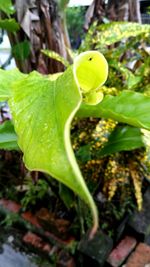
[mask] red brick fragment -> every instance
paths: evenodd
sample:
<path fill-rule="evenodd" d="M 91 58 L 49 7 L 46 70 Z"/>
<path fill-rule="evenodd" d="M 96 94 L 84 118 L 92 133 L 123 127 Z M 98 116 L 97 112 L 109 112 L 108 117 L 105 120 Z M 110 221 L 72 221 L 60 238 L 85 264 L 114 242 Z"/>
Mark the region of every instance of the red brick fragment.
<path fill-rule="evenodd" d="M 30 232 L 29 232 L 23 237 L 23 241 L 28 244 L 33 246 L 38 249 L 42 250 L 43 252 L 50 253 L 52 248 L 49 244 L 44 242 L 42 238 L 35 234 Z"/>
<path fill-rule="evenodd" d="M 137 243 L 137 240 L 135 238 L 128 236 L 126 236 L 117 246 L 110 254 L 107 260 L 107 261 L 111 266 L 116 267 L 120 266 L 125 260 L 129 255 L 135 247 Z"/>
<path fill-rule="evenodd" d="M 42 243 L 42 238 L 41 238 L 35 234 L 30 232 L 29 232 L 26 234 L 25 235 L 23 238 L 23 241 L 26 243 L 30 244 L 36 247 L 41 248 L 43 244 Z"/>
<path fill-rule="evenodd" d="M 11 212 L 18 213 L 20 211 L 21 207 L 21 205 L 13 201 L 4 199 L 0 199 L 0 206 L 5 209 Z M 30 212 L 25 212 L 20 215 L 23 219 L 27 221 L 33 225 L 38 228 L 42 228 L 44 230 L 45 228 L 40 225 L 40 224 L 37 217 Z M 69 237 L 68 239 L 62 240 L 62 238 L 55 235 L 55 233 L 53 231 L 49 232 L 50 231 L 46 231 L 44 232 L 45 236 L 53 238 L 57 242 L 58 242 L 64 245 L 68 245 L 69 244 L 73 241 L 74 241 L 74 237 Z"/>
<path fill-rule="evenodd" d="M 51 212 L 46 208 L 41 208 L 36 214 L 37 219 L 42 226 L 49 231 L 53 232 L 54 234 L 62 239 L 66 239 L 68 235 L 69 225 L 70 227 L 70 221 L 65 219 L 57 218 L 55 214 Z"/>
<path fill-rule="evenodd" d="M 22 206 L 13 201 L 4 199 L 0 199 L 0 205 L 4 208 L 10 211 L 10 212 L 14 212 L 15 213 L 19 212 L 19 211 L 21 207 Z"/>
<path fill-rule="evenodd" d="M 55 235 L 54 234 L 54 233 L 46 231 L 45 232 L 45 236 L 50 237 L 56 240 L 56 242 L 58 242 L 64 245 L 68 245 L 72 243 L 73 241 L 74 243 L 75 238 L 73 237 L 72 236 L 65 240 L 60 239 L 60 238 Z"/>
<path fill-rule="evenodd" d="M 40 226 L 41 228 L 40 224 L 39 224 L 37 219 L 36 216 L 35 216 L 30 212 L 24 212 L 26 213 L 22 213 L 22 218 L 29 222 L 33 225 L 39 228 Z"/>
<path fill-rule="evenodd" d="M 139 244 L 136 249 L 135 252 L 132 253 L 127 262 L 125 266 L 128 267 L 144 267 L 149 265 L 150 263 L 150 246 L 147 245 L 143 243 L 139 243 Z"/>
<path fill-rule="evenodd" d="M 42 249 L 44 252 L 49 253 L 51 252 L 51 246 L 49 244 L 45 243 Z"/>

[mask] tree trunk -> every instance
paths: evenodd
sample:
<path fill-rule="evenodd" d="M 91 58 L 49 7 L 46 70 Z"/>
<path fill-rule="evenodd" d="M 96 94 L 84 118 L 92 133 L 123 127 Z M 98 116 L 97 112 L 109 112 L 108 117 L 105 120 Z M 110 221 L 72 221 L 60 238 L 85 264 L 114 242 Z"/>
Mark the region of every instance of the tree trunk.
<path fill-rule="evenodd" d="M 141 23 L 141 19 L 140 10 L 139 0 L 109 0 L 107 5 L 106 5 L 104 0 L 94 0 L 91 5 L 88 9 L 85 18 L 85 23 L 84 27 L 87 31 L 90 25 L 94 20 L 98 20 L 99 24 L 100 23 L 102 22 L 104 17 L 106 17 L 111 21 L 130 21 L 137 22 Z"/>
<path fill-rule="evenodd" d="M 14 3 L 16 11 L 16 18 L 19 23 L 21 27 L 19 31 L 15 34 L 9 34 L 10 41 L 12 46 L 21 42 L 25 40 L 29 40 L 30 44 L 31 51 L 30 56 L 23 62 L 17 59 L 16 58 L 16 63 L 19 69 L 24 72 L 27 73 L 33 70 L 37 70 L 44 74 L 60 72 L 64 70 L 64 66 L 59 62 L 48 58 L 42 54 L 41 49 L 47 49 L 52 50 L 56 52 L 66 59 L 70 60 L 67 48 L 70 48 L 70 43 L 67 32 L 66 27 L 65 19 L 65 15 L 63 10 L 59 8 L 59 3 L 62 1 L 54 0 L 14 0 Z"/>
<path fill-rule="evenodd" d="M 105 14 L 105 5 L 104 0 L 94 0 L 90 6 L 89 7 L 86 13 L 85 18 L 84 29 L 87 31 L 89 27 L 94 21 L 94 20 L 98 20 L 100 24 L 102 21 L 102 19 Z"/>
<path fill-rule="evenodd" d="M 109 19 L 113 21 L 128 21 L 137 22 L 141 23 L 140 9 L 139 0 L 119 0 L 121 1 L 115 0 L 110 0 L 108 1 L 107 14 Z"/>

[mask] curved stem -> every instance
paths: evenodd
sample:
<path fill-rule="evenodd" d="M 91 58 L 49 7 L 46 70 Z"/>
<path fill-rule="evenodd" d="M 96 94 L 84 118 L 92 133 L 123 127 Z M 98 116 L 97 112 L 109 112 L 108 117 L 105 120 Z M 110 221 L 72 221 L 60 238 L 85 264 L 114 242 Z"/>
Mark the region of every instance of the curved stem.
<path fill-rule="evenodd" d="M 90 231 L 89 235 L 89 239 L 92 239 L 96 233 L 98 229 L 99 225 L 99 222 L 98 211 L 93 199 L 91 196 L 91 194 L 89 198 L 89 203 L 91 210 L 93 221 L 93 225 Z"/>

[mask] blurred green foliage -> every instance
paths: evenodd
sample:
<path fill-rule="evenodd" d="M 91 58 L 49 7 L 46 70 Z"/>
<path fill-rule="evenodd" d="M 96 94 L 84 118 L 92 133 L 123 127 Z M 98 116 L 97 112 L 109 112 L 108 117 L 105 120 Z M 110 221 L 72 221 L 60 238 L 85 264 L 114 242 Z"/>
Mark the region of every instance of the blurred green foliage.
<path fill-rule="evenodd" d="M 72 47 L 74 48 L 78 48 L 82 39 L 84 38 L 84 34 L 83 27 L 85 18 L 84 18 L 86 10 L 86 7 L 68 7 L 66 10 L 66 12 L 67 26 L 71 43 Z"/>
<path fill-rule="evenodd" d="M 12 1 L 10 0 L 1 0 L 0 3 L 0 11 L 2 11 L 9 16 L 10 15 L 14 13 L 14 8 L 12 4 Z"/>
<path fill-rule="evenodd" d="M 25 182 L 25 183 L 27 187 L 27 191 L 26 191 L 24 196 L 21 201 L 21 203 L 25 209 L 29 208 L 37 203 L 37 201 L 43 199 L 46 194 L 48 193 L 48 188 L 49 190 L 48 184 L 45 180 L 41 179 L 38 180 L 37 183 L 33 183 L 32 178 L 28 176 Z"/>

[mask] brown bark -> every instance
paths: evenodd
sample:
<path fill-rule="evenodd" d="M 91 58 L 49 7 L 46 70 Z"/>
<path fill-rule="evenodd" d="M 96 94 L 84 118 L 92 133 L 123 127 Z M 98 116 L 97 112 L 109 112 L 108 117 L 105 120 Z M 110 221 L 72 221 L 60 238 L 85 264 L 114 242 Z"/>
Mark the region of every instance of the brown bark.
<path fill-rule="evenodd" d="M 140 9 L 139 0 L 109 0 L 107 5 L 106 5 L 104 0 L 94 0 L 91 5 L 88 9 L 85 18 L 85 23 L 84 28 L 87 30 L 92 22 L 97 19 L 100 24 L 102 22 L 104 17 L 106 17 L 111 21 L 130 21 L 137 22 L 141 23 Z"/>
<path fill-rule="evenodd" d="M 126 21 L 139 22 L 140 24 L 141 20 L 140 15 L 140 11 L 139 0 L 119 0 L 121 1 L 113 0 L 109 0 L 108 3 L 107 14 L 109 19 L 113 21 L 113 20 L 118 21 Z"/>
<path fill-rule="evenodd" d="M 87 11 L 85 16 L 85 20 L 84 29 L 87 30 L 94 20 L 99 20 L 97 21 L 102 22 L 102 19 L 105 14 L 105 5 L 104 0 L 96 0 L 92 2 L 92 3 L 89 7 Z"/>
<path fill-rule="evenodd" d="M 140 23 L 141 23 L 141 19 L 140 8 L 140 1 L 138 0 L 134 1 L 136 0 L 130 0 L 129 3 L 129 11 L 130 9 L 129 17 L 129 21 L 134 21 Z"/>
<path fill-rule="evenodd" d="M 52 50 L 56 52 L 66 59 L 70 60 L 67 50 L 70 46 L 69 37 L 68 39 L 65 23 L 65 18 L 63 12 L 59 10 L 57 0 L 15 0 L 14 2 L 16 10 L 16 18 L 19 23 L 21 27 L 20 31 L 15 34 L 8 34 L 12 45 L 16 44 L 26 39 L 30 40 L 31 48 L 31 53 L 29 58 L 23 62 L 16 60 L 16 63 L 20 70 L 24 72 L 29 72 L 33 70 L 37 70 L 40 72 L 45 74 L 50 73 L 60 72 L 64 70 L 64 67 L 61 63 L 51 59 L 49 59 L 41 53 L 41 49 L 47 49 Z"/>

